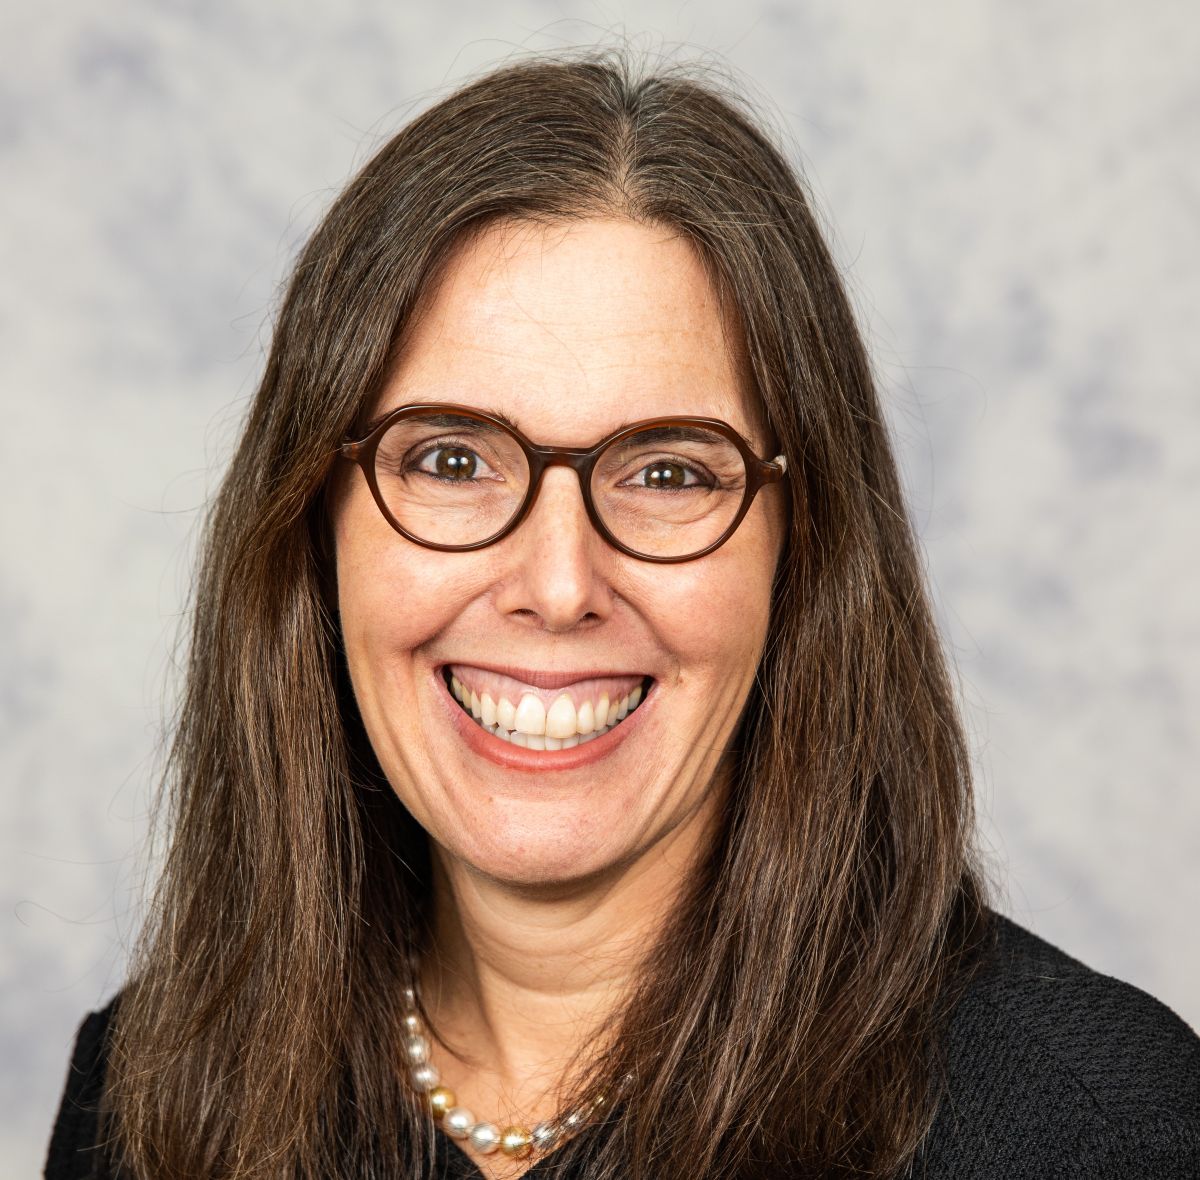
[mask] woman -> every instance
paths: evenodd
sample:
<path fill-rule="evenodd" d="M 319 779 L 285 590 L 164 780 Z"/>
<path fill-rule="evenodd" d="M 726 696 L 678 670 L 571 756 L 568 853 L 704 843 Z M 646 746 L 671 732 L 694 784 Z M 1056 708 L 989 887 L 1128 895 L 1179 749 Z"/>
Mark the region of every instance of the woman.
<path fill-rule="evenodd" d="M 619 59 L 526 62 L 479 79 L 414 121 L 378 153 L 338 200 L 300 258 L 279 318 L 265 375 L 208 527 L 197 593 L 189 679 L 171 764 L 173 842 L 142 950 L 117 1001 L 82 1026 L 47 1169 L 50 1176 L 629 1177 L 1184 1175 L 1200 1166 L 1197 1038 L 1149 996 L 1097 975 L 988 911 L 972 857 L 968 759 L 866 358 L 834 266 L 795 175 L 737 103 L 678 73 L 639 80 Z"/>

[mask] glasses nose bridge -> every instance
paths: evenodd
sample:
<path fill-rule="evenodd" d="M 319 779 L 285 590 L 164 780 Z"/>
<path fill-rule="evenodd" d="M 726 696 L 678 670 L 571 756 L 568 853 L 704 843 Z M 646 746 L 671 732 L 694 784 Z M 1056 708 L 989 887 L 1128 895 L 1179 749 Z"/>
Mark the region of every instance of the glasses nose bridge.
<path fill-rule="evenodd" d="M 583 509 L 591 527 L 607 539 L 606 530 L 597 516 L 590 489 L 591 474 L 605 443 L 592 448 L 555 447 L 526 445 L 527 458 L 530 466 L 529 485 L 524 506 L 519 514 L 517 523 L 525 519 L 532 510 L 540 494 L 543 477 L 547 469 L 553 466 L 572 468 L 577 476 Z"/>
<path fill-rule="evenodd" d="M 563 466 L 575 470 L 585 504 L 590 509 L 590 497 L 588 486 L 590 475 L 600 448 L 572 448 L 529 446 L 528 450 L 530 465 L 530 502 L 537 496 L 546 470 L 553 466 Z"/>

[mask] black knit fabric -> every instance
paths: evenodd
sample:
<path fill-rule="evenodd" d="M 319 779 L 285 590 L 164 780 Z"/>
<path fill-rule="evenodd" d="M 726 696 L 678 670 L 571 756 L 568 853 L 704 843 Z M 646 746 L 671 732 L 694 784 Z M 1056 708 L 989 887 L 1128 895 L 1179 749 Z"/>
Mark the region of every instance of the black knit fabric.
<path fill-rule="evenodd" d="M 997 949 L 955 1012 L 947 1045 L 948 1087 L 937 1117 L 913 1169 L 914 1176 L 975 1180 L 1083 1178 L 1106 1180 L 1200 1180 L 1200 1038 L 1169 1009 L 1137 988 L 1097 973 L 1009 921 L 999 918 Z"/>
<path fill-rule="evenodd" d="M 948 1084 L 935 1122 L 912 1168 L 912 1176 L 935 1180 L 1200 1180 L 1200 1040 L 1176 1015 L 1144 992 L 1093 971 L 1006 919 L 996 918 L 996 946 L 956 1010 L 945 1043 Z M 103 1081 L 105 1036 L 113 1004 L 88 1016 L 79 1030 L 62 1103 L 52 1135 L 45 1174 L 51 1180 L 114 1180 L 97 1141 L 97 1105 Z M 453 1141 L 441 1136 L 438 1166 L 429 1180 L 476 1180 L 481 1174 Z M 533 1180 L 548 1170 L 536 1165 L 525 1174 Z"/>

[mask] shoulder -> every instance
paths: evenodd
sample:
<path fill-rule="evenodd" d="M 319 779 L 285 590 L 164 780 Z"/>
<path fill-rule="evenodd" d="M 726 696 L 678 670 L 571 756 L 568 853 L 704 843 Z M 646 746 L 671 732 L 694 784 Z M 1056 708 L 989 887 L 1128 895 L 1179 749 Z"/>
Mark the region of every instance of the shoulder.
<path fill-rule="evenodd" d="M 1171 1010 L 1139 989 L 1094 971 L 1018 925 L 997 915 L 991 944 L 970 987 L 954 1010 L 944 1047 L 945 1089 L 925 1150 L 926 1175 L 1144 1177 L 1200 1176 L 1200 1038 Z"/>
<path fill-rule="evenodd" d="M 90 1013 L 83 1021 L 77 1032 L 62 1097 L 49 1144 L 45 1173 L 46 1180 L 73 1180 L 86 1177 L 98 1179 L 109 1175 L 102 1154 L 97 1149 L 99 1141 L 99 1111 L 107 1065 L 108 1042 L 114 1017 L 119 1004 L 119 995 L 100 1011 Z"/>

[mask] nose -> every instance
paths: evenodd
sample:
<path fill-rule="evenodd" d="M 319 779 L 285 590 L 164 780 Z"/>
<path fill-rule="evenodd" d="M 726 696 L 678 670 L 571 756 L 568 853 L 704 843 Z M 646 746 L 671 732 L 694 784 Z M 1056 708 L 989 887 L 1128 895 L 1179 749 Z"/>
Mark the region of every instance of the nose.
<path fill-rule="evenodd" d="M 521 524 L 492 550 L 498 560 L 504 564 L 504 575 L 496 606 L 506 615 L 556 633 L 601 621 L 611 613 L 611 592 L 605 572 L 616 554 L 594 530 L 587 514 L 577 474 L 566 466 L 552 466 L 545 470 L 532 507 Z"/>

